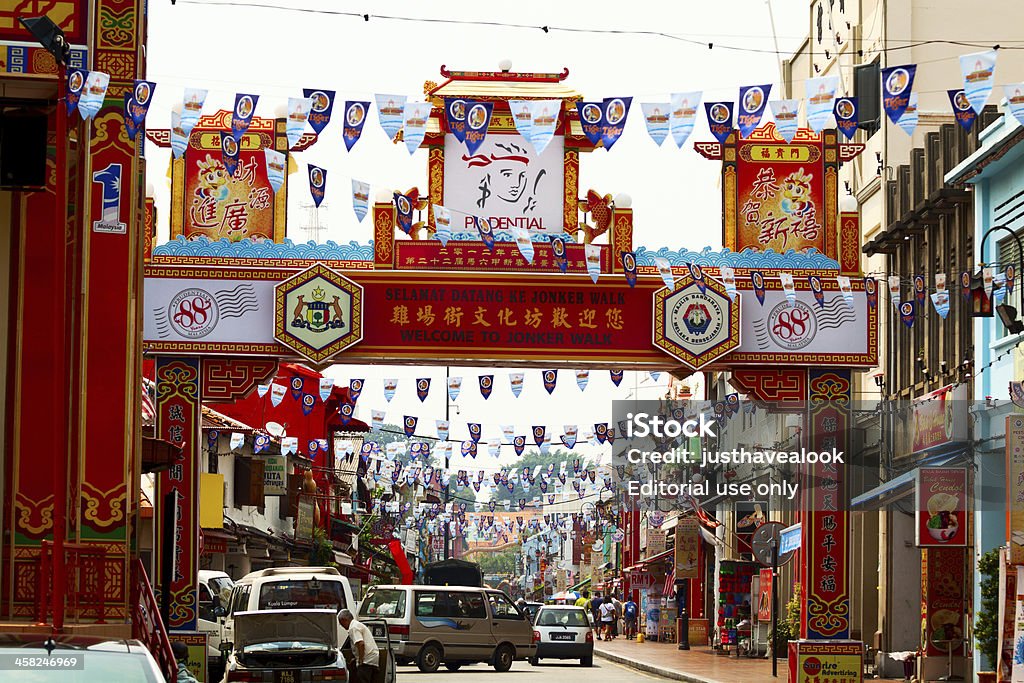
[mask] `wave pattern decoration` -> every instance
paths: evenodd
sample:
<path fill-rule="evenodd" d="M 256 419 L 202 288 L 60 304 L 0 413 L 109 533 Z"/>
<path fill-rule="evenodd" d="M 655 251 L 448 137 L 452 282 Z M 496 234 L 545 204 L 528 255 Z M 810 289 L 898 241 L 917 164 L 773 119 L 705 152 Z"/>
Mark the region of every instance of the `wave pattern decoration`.
<path fill-rule="evenodd" d="M 709 246 L 698 252 L 684 249 L 674 250 L 664 247 L 657 250 L 651 250 L 644 247 L 636 247 L 637 264 L 641 266 L 655 266 L 654 258 L 664 258 L 673 266 L 685 266 L 692 263 L 705 267 L 722 267 L 763 269 L 774 268 L 807 269 L 839 269 L 839 263 L 814 249 L 810 249 L 800 252 L 789 250 L 780 253 L 770 249 L 761 251 L 748 248 L 739 253 L 730 250 L 714 251 Z"/>

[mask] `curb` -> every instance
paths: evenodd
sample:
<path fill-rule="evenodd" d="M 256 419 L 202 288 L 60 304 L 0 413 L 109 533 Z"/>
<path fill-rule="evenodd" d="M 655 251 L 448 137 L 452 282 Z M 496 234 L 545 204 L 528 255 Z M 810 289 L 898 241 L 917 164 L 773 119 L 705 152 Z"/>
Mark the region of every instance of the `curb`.
<path fill-rule="evenodd" d="M 643 672 L 652 674 L 660 677 L 688 683 L 721 683 L 713 679 L 704 678 L 674 670 L 652 665 L 623 656 L 595 648 L 594 654 L 599 657 Z"/>

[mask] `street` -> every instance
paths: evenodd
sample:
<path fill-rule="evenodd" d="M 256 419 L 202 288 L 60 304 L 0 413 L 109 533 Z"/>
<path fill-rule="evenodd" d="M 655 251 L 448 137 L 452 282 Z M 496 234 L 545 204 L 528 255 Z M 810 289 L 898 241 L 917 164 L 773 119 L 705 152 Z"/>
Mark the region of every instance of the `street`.
<path fill-rule="evenodd" d="M 538 666 L 532 666 L 526 661 L 516 661 L 510 671 L 498 674 L 491 666 L 484 664 L 465 665 L 458 672 L 450 672 L 442 669 L 432 674 L 421 673 L 415 666 L 403 666 L 398 668 L 398 678 L 407 683 L 439 683 L 456 680 L 460 683 L 513 683 L 517 681 L 535 680 L 539 678 L 560 683 L 625 683 L 640 677 L 652 680 L 663 680 L 600 658 L 595 658 L 593 667 L 583 667 L 574 661 L 557 661 L 543 662 Z"/>

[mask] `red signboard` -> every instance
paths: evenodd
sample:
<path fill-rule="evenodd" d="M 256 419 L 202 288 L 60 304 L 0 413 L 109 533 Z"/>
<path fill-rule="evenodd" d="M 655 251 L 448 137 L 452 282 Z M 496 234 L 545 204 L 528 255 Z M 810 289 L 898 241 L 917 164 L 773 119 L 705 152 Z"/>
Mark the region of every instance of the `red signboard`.
<path fill-rule="evenodd" d="M 652 292 L 663 284 L 659 281 L 638 282 L 635 288 L 623 287 L 620 277 L 604 276 L 595 284 L 587 277 L 565 276 L 551 282 L 551 287 L 524 286 L 516 275 L 447 275 L 443 280 L 419 281 L 404 273 L 377 276 L 373 285 L 364 290 L 364 313 L 379 322 L 366 325 L 359 351 L 369 347 L 384 355 L 436 357 L 438 353 L 484 354 L 493 359 L 551 359 L 551 351 L 570 352 L 577 360 L 613 362 L 651 361 L 659 358 L 650 341 Z"/>
<path fill-rule="evenodd" d="M 629 585 L 634 589 L 649 589 L 664 582 L 664 576 L 659 577 L 647 571 L 635 570 L 630 570 L 628 574 Z"/>
<path fill-rule="evenodd" d="M 156 548 L 159 554 L 165 547 L 175 554 L 171 560 L 170 595 L 161 598 L 170 602 L 168 629 L 195 630 L 197 623 L 197 607 L 198 507 L 198 465 L 193 456 L 197 452 L 196 441 L 199 437 L 200 389 L 200 360 L 193 358 L 187 359 L 159 356 L 156 361 L 157 437 L 180 446 L 178 460 L 167 470 L 160 473 L 158 483 L 158 506 L 162 507 L 169 496 L 176 496 L 178 513 L 175 522 L 174 537 L 165 544 Z M 157 588 L 164 585 L 164 577 L 158 574 Z M 157 567 L 162 571 L 163 559 L 158 557 Z"/>
<path fill-rule="evenodd" d="M 238 144 L 238 163 L 234 173 L 229 175 L 222 160 L 221 133 L 230 130 L 231 112 L 221 111 L 213 115 L 201 117 L 190 136 L 188 145 L 182 159 L 174 160 L 172 166 L 172 192 L 171 237 L 183 236 L 187 239 L 204 236 L 212 240 L 226 239 L 233 242 L 245 239 L 282 241 L 285 233 L 285 215 L 287 203 L 287 184 L 274 193 L 268 179 L 264 148 L 285 151 L 283 137 L 277 135 L 274 119 L 253 118 L 249 128 Z"/>
<path fill-rule="evenodd" d="M 918 546 L 967 546 L 967 517 L 968 477 L 966 468 L 923 467 L 917 470 L 915 494 L 915 507 L 917 519 L 916 542 Z"/>
<path fill-rule="evenodd" d="M 746 140 L 737 148 L 737 252 L 749 247 L 761 250 L 770 249 L 780 253 L 790 249 L 801 251 L 809 247 L 825 252 L 824 170 L 822 144 L 820 140 L 794 141 L 788 144 L 781 140 L 766 139 L 754 141 Z"/>
<path fill-rule="evenodd" d="M 558 261 L 554 258 L 550 244 L 545 242 L 533 243 L 534 253 L 533 262 L 527 262 L 514 242 L 495 242 L 493 250 L 487 249 L 482 242 L 468 241 L 450 242 L 448 246 L 442 246 L 437 240 L 402 240 L 395 243 L 397 255 L 395 261 L 397 267 L 407 269 L 458 271 L 488 268 L 498 271 L 560 272 Z M 567 273 L 586 273 L 585 246 L 581 244 L 566 244 L 565 252 Z M 609 251 L 607 247 L 601 249 L 601 271 L 609 271 Z"/>

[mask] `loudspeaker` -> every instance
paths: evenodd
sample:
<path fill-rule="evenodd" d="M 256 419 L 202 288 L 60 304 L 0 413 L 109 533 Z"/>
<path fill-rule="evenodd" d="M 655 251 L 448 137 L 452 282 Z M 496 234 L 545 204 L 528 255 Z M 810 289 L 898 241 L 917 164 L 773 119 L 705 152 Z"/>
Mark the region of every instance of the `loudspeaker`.
<path fill-rule="evenodd" d="M 9 188 L 40 188 L 45 186 L 46 178 L 47 132 L 48 126 L 46 114 L 38 110 L 26 109 L 10 109 L 0 113 L 0 187 Z"/>

